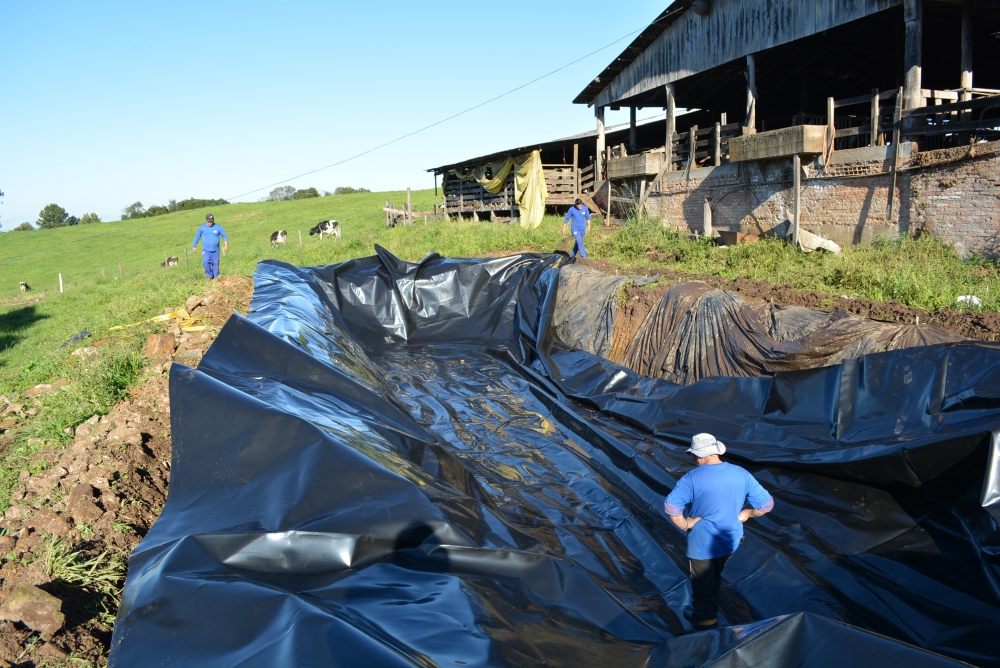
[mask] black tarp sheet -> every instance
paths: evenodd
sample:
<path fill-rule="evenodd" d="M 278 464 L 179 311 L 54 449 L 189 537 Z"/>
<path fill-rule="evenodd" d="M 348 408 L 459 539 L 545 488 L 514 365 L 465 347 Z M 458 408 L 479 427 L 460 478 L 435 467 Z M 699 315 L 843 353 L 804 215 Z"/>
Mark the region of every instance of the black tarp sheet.
<path fill-rule="evenodd" d="M 761 378 L 712 378 L 687 386 L 644 377 L 599 357 L 560 344 L 550 326 L 558 274 L 553 256 L 524 255 L 491 260 L 452 260 L 434 256 L 409 265 L 378 249 L 378 256 L 327 267 L 299 268 L 276 262 L 260 263 L 249 317 L 232 316 L 196 370 L 174 364 L 170 379 L 173 454 L 170 495 L 161 516 L 133 554 L 112 643 L 110 666 L 750 666 L 954 665 L 952 659 L 1000 666 L 998 427 L 1000 423 L 1000 347 L 978 344 L 949 344 L 871 355 L 844 365 Z M 682 611 L 690 602 L 683 537 L 662 515 L 663 496 L 692 464 L 684 441 L 697 431 L 713 431 L 776 498 L 775 511 L 747 524 L 747 538 L 726 569 L 721 613 L 730 627 L 691 635 Z"/>

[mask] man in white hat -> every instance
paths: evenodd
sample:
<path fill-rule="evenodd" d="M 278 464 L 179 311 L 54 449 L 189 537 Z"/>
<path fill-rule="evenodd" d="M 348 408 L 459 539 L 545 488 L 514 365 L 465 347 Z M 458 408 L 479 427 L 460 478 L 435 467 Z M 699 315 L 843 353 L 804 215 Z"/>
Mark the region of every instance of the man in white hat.
<path fill-rule="evenodd" d="M 665 511 L 677 527 L 689 533 L 687 551 L 693 598 L 692 621 L 696 631 L 716 628 L 718 624 L 719 595 L 722 572 L 727 562 L 742 542 L 744 522 L 753 517 L 760 517 L 773 508 L 773 498 L 744 468 L 721 461 L 720 456 L 725 453 L 725 445 L 709 433 L 694 435 L 688 452 L 697 457 L 698 467 L 683 476 L 665 501 Z M 743 508 L 748 501 L 752 508 Z"/>

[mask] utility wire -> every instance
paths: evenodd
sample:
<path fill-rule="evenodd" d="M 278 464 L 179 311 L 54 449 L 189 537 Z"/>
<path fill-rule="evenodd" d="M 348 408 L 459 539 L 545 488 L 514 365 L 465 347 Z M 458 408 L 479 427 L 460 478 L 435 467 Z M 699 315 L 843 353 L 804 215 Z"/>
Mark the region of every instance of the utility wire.
<path fill-rule="evenodd" d="M 645 27 L 633 31 L 589 53 L 559 67 L 547 73 L 485 101 L 445 118 L 406 134 L 329 165 L 306 172 L 244 193 L 234 197 L 226 198 L 231 201 L 280 185 L 299 178 L 335 167 L 356 159 L 459 117 L 520 90 L 553 75 L 614 45 L 645 29 Z"/>

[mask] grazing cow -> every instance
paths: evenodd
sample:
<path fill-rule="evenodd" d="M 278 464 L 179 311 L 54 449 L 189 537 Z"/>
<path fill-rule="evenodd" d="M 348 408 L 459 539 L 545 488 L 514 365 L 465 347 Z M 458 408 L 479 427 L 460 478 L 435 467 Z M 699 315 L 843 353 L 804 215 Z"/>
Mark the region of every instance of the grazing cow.
<path fill-rule="evenodd" d="M 161 267 L 167 267 L 178 266 L 179 262 L 178 257 L 172 256 L 169 256 L 164 263 L 161 263 Z"/>
<path fill-rule="evenodd" d="M 270 241 L 273 248 L 280 244 L 286 244 L 287 240 L 287 234 L 285 230 L 280 230 L 272 233 L 270 237 Z"/>
<path fill-rule="evenodd" d="M 328 220 L 321 222 L 310 230 L 310 236 L 318 234 L 321 241 L 324 234 L 335 236 L 339 239 L 342 235 L 342 229 L 336 220 Z"/>
<path fill-rule="evenodd" d="M 19 287 L 21 292 L 26 292 L 32 289 L 30 287 L 26 282 L 22 281 L 21 280 Z"/>

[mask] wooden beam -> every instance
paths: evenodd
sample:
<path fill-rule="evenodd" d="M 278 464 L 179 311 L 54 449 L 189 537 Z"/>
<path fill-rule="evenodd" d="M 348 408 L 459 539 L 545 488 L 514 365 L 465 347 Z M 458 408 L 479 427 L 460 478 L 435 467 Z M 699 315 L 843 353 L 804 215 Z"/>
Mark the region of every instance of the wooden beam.
<path fill-rule="evenodd" d="M 636 151 L 637 141 L 636 135 L 637 125 L 637 110 L 635 106 L 630 106 L 629 146 L 629 150 L 632 154 Z"/>
<path fill-rule="evenodd" d="M 574 183 L 574 187 L 575 193 L 579 194 L 581 191 L 581 185 L 579 163 L 579 144 L 573 144 L 573 161 Z"/>
<path fill-rule="evenodd" d="M 904 108 L 912 108 L 923 106 L 923 99 L 921 95 L 922 67 L 923 15 L 923 0 L 904 0 L 905 40 L 904 67 L 905 93 Z"/>
<path fill-rule="evenodd" d="M 828 146 L 826 159 L 824 161 L 824 166 L 828 166 L 834 148 L 836 135 L 835 120 L 835 102 L 833 97 L 828 97 L 827 102 L 827 116 L 828 120 L 827 127 L 827 136 Z"/>
<path fill-rule="evenodd" d="M 871 129 L 870 138 L 870 146 L 873 147 L 880 145 L 879 138 L 879 92 L 876 87 L 872 92 L 870 112 L 870 125 Z"/>
<path fill-rule="evenodd" d="M 887 220 L 892 222 L 894 213 L 894 199 L 899 160 L 901 135 L 903 96 L 904 89 L 899 87 L 894 112 L 894 123 L 892 139 L 893 161 L 891 169 L 890 188 L 888 195 L 887 216 Z"/>
<path fill-rule="evenodd" d="M 793 168 L 794 172 L 793 177 L 793 214 L 792 227 L 793 243 L 798 249 L 799 245 L 799 231 L 800 215 L 801 193 L 801 159 L 798 153 L 793 156 Z"/>
<path fill-rule="evenodd" d="M 674 88 L 672 84 L 667 84 L 665 88 L 667 101 L 666 114 L 666 132 L 665 155 L 665 167 L 666 171 L 673 171 L 673 139 L 676 132 L 676 104 Z"/>
<path fill-rule="evenodd" d="M 688 171 L 694 169 L 695 162 L 697 151 L 697 138 L 698 126 L 692 126 L 689 131 L 689 152 Z"/>
<path fill-rule="evenodd" d="M 756 76 L 756 64 L 754 55 L 751 54 L 746 57 L 747 65 L 746 73 L 747 87 L 746 114 L 744 126 L 756 130 L 757 97 L 758 99 Z"/>
<path fill-rule="evenodd" d="M 961 97 L 962 101 L 972 100 L 973 76 L 973 61 L 972 4 L 971 0 L 964 0 L 961 9 L 961 77 L 960 81 L 962 90 Z M 972 119 L 972 114 L 967 112 L 961 115 L 961 120 L 967 121 Z"/>
<path fill-rule="evenodd" d="M 713 135 L 713 166 L 721 166 L 721 155 L 722 157 L 721 148 L 722 141 L 721 132 L 721 123 L 717 122 L 715 125 Z"/>
<path fill-rule="evenodd" d="M 605 136 L 605 111 L 603 106 L 597 106 L 595 110 L 597 125 L 596 154 L 595 173 L 595 180 L 599 182 L 604 180 L 604 172 L 602 164 L 602 159 L 604 155 L 606 139 Z"/>

